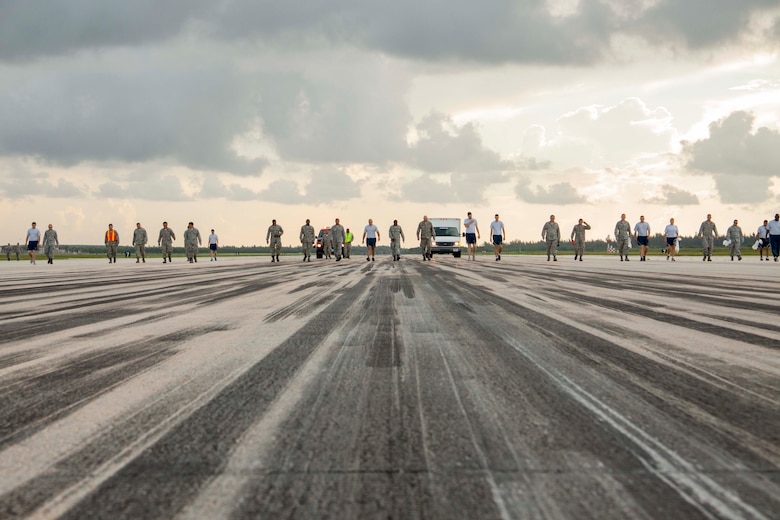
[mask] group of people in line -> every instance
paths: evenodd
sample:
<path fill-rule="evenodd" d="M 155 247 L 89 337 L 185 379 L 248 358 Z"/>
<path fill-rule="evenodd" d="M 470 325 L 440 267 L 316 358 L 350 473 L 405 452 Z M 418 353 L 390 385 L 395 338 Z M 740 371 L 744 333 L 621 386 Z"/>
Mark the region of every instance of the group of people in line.
<path fill-rule="evenodd" d="M 644 216 L 632 228 L 623 213 L 614 230 L 620 261 L 629 261 L 629 250 L 632 246 L 632 237 L 639 246 L 639 261 L 646 261 L 651 229 Z M 336 218 L 334 225 L 322 229 L 321 244 L 325 258 L 331 258 L 331 250 L 337 261 L 350 257 L 354 234 Z M 760 261 L 770 261 L 770 250 L 775 263 L 780 255 L 780 214 L 776 214 L 773 220 L 764 220 L 757 230 L 754 248 L 759 251 Z M 51 223 L 42 235 L 33 221 L 25 239 L 31 264 L 35 264 L 38 248 L 42 248 L 49 264 L 53 263 L 55 250 L 59 245 L 58 234 Z M 556 261 L 561 239 L 560 225 L 555 221 L 555 215 L 550 215 L 550 220 L 543 225 L 541 236 L 546 245 L 547 261 Z M 702 243 L 703 261 L 711 261 L 713 247 L 719 235 L 711 214 L 702 222 L 696 236 Z M 424 262 L 432 259 L 432 247 L 436 238 L 435 228 L 425 215 L 418 225 L 416 234 Z M 481 238 L 477 220 L 469 211 L 463 223 L 467 247 L 467 260 L 476 260 L 477 240 Z M 726 232 L 724 245 L 728 246 L 731 259 L 742 260 L 741 247 L 745 237 L 736 218 Z M 198 250 L 202 243 L 201 234 L 190 221 L 183 235 L 185 252 L 188 263 L 198 262 Z M 569 236 L 574 249 L 574 260 L 583 261 L 586 232 L 592 227 L 580 217 Z M 497 213 L 490 224 L 491 242 L 494 248 L 495 261 L 500 261 L 506 236 L 505 226 Z M 271 262 L 280 262 L 283 229 L 274 218 L 266 233 L 266 243 L 271 246 Z M 681 238 L 673 217 L 663 232 L 667 260 L 674 262 Z M 364 228 L 361 243 L 366 245 L 366 261 L 374 261 L 376 246 L 381 234 L 371 218 Z M 176 235 L 164 221 L 156 242 L 161 249 L 164 264 L 172 262 L 172 250 Z M 303 262 L 311 261 L 311 253 L 318 236 L 307 218 L 300 230 L 299 238 L 303 251 Z M 402 228 L 395 219 L 388 231 L 393 262 L 401 259 L 401 243 L 406 239 Z M 132 239 L 137 263 L 146 262 L 147 231 L 137 222 Z M 103 236 L 109 263 L 115 263 L 120 236 L 111 223 Z M 213 228 L 208 238 L 210 261 L 217 261 L 219 239 Z M 7 259 L 11 260 L 12 251 L 19 260 L 21 245 L 11 246 L 10 242 L 6 248 Z"/>

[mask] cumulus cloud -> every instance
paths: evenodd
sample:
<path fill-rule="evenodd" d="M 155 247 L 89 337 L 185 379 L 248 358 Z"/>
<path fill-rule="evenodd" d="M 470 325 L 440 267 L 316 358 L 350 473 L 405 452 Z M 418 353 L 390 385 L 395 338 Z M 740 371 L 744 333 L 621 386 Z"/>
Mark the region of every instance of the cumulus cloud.
<path fill-rule="evenodd" d="M 477 173 L 483 176 L 490 174 L 497 180 L 496 173 L 514 167 L 511 163 L 501 159 L 498 153 L 485 147 L 474 123 L 468 123 L 460 127 L 456 126 L 450 117 L 440 113 L 431 113 L 416 126 L 417 140 L 410 147 L 410 163 L 422 171 L 433 173 Z"/>
<path fill-rule="evenodd" d="M 55 181 L 49 179 L 47 175 L 42 178 L 34 179 L 28 177 L 24 178 L 12 177 L 0 181 L 0 192 L 4 197 L 12 199 L 28 197 L 75 198 L 84 196 L 84 192 L 72 183 L 63 179 L 59 179 Z"/>
<path fill-rule="evenodd" d="M 556 183 L 546 186 L 537 184 L 532 187 L 529 178 L 521 177 L 518 182 L 515 188 L 515 192 L 518 198 L 525 202 L 533 204 L 553 204 L 564 205 L 586 203 L 585 197 L 579 194 L 574 186 L 569 181 Z"/>
<path fill-rule="evenodd" d="M 307 199 L 299 192 L 297 184 L 293 181 L 280 179 L 272 182 L 269 187 L 263 190 L 258 194 L 258 198 L 262 200 L 284 204 L 296 204 L 304 202 Z"/>
<path fill-rule="evenodd" d="M 306 186 L 305 191 L 306 195 L 305 200 L 309 202 L 323 204 L 339 201 L 344 201 L 359 197 L 361 196 L 360 184 L 352 179 L 348 174 L 340 170 L 324 169 L 319 169 L 312 172 L 312 179 Z"/>
<path fill-rule="evenodd" d="M 182 201 L 193 199 L 184 193 L 180 180 L 172 175 L 165 175 L 161 177 L 146 179 L 136 178 L 125 182 L 109 181 L 100 185 L 94 195 L 98 197 L 118 199 L 141 199 L 155 201 Z"/>
<path fill-rule="evenodd" d="M 728 203 L 747 203 L 768 196 L 766 190 L 761 189 L 769 178 L 780 175 L 778 168 L 780 161 L 780 132 L 766 127 L 754 128 L 755 115 L 747 112 L 737 110 L 725 118 L 709 124 L 709 137 L 693 142 L 683 141 L 683 158 L 687 169 L 693 172 L 712 174 L 716 182 L 721 200 Z"/>
<path fill-rule="evenodd" d="M 558 118 L 558 128 L 549 137 L 545 128 L 539 125 L 530 126 L 523 135 L 522 146 L 523 154 L 548 160 L 554 157 L 556 165 L 562 167 L 583 166 L 602 167 L 606 165 L 622 163 L 633 159 L 642 154 L 667 152 L 677 131 L 672 125 L 672 115 L 663 107 L 650 108 L 639 98 L 628 98 L 613 106 L 585 106 Z"/>
<path fill-rule="evenodd" d="M 699 199 L 697 195 L 678 188 L 672 185 L 666 184 L 661 187 L 661 195 L 657 197 L 649 198 L 643 200 L 642 203 L 652 204 L 672 206 L 699 205 Z"/>

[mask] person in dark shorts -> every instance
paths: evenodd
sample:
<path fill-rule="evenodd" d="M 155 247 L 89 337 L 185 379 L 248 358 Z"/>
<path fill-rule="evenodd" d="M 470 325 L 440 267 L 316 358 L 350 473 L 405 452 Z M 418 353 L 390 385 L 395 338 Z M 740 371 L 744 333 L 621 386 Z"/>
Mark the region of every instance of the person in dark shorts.
<path fill-rule="evenodd" d="M 675 224 L 675 218 L 670 218 L 670 224 L 665 227 L 664 233 L 664 237 L 666 241 L 666 248 L 667 260 L 676 261 L 674 257 L 676 253 L 676 243 L 678 239 L 678 228 Z"/>
<path fill-rule="evenodd" d="M 495 214 L 495 219 L 490 225 L 492 238 L 492 242 L 494 246 L 495 261 L 500 261 L 503 248 L 503 242 L 505 239 L 505 231 L 504 224 L 499 219 L 499 215 Z"/>
<path fill-rule="evenodd" d="M 40 229 L 38 231 L 36 222 L 32 222 L 31 227 L 28 231 L 26 240 L 27 244 L 27 248 L 30 259 L 30 263 L 36 264 L 36 255 L 41 236 Z"/>
<path fill-rule="evenodd" d="M 646 261 L 646 257 L 649 247 L 649 242 L 650 228 L 649 223 L 645 222 L 645 218 L 642 214 L 640 217 L 640 222 L 637 222 L 634 228 L 634 237 L 639 247 L 640 261 Z"/>
<path fill-rule="evenodd" d="M 473 218 L 472 213 L 468 211 L 467 217 L 464 221 L 464 225 L 466 228 L 465 235 L 467 246 L 467 259 L 471 260 L 475 260 L 476 247 L 477 239 L 480 238 L 480 232 L 478 226 L 477 219 Z"/>

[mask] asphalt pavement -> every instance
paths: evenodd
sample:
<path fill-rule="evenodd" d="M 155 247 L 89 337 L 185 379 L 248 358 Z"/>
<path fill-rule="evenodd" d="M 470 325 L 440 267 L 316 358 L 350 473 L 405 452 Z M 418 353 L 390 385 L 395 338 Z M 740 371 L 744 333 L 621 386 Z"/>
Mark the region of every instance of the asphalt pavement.
<path fill-rule="evenodd" d="M 651 258 L 647 263 L 587 254 L 583 263 L 566 256 L 553 263 L 540 256 L 481 256 L 475 261 L 441 256 L 428 263 L 416 256 L 335 261 L 284 257 L 278 265 L 266 257 L 228 257 L 191 264 L 177 257 L 172 264 L 70 260 L 47 263 L 0 262 L 0 518 L 138 519 L 153 518 L 314 518 L 775 519 L 780 513 L 780 264 L 747 257 L 744 261 Z"/>

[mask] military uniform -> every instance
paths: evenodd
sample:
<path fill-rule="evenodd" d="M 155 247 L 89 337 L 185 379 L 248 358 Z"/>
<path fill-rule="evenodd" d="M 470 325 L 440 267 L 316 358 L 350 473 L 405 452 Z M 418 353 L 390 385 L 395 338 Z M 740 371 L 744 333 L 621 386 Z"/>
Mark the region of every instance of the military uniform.
<path fill-rule="evenodd" d="M 163 263 L 166 263 L 166 261 L 172 261 L 171 255 L 172 253 L 172 242 L 176 239 L 174 231 L 169 227 L 164 227 L 159 231 L 158 242 L 158 246 L 160 246 L 163 258 Z"/>
<path fill-rule="evenodd" d="M 201 236 L 198 229 L 193 227 L 191 228 L 188 227 L 184 232 L 184 236 L 183 237 L 186 256 L 189 263 L 197 262 L 197 254 L 199 245 L 202 243 Z"/>
<path fill-rule="evenodd" d="M 303 256 L 303 261 L 310 261 L 311 252 L 315 239 L 315 232 L 314 227 L 308 224 L 306 224 L 301 227 L 300 234 L 300 240 L 302 244 L 304 258 Z"/>
<path fill-rule="evenodd" d="M 119 241 L 119 236 L 117 231 L 113 229 L 106 230 L 104 242 L 106 248 L 107 256 L 109 260 L 109 263 L 116 263 L 116 258 L 117 248 Z"/>
<path fill-rule="evenodd" d="M 631 229 L 629 222 L 625 220 L 621 220 L 616 223 L 616 226 L 614 232 L 617 243 L 619 253 L 622 261 L 624 256 L 626 261 L 628 261 L 628 252 L 630 243 Z"/>
<path fill-rule="evenodd" d="M 327 259 L 331 259 L 331 252 L 333 245 L 332 237 L 329 231 L 323 232 L 322 243 L 323 256 Z"/>
<path fill-rule="evenodd" d="M 143 228 L 136 228 L 133 233 L 133 239 L 132 244 L 135 248 L 135 252 L 138 264 L 139 259 L 143 259 L 143 262 L 145 262 L 145 246 L 148 241 L 148 236 L 146 230 Z"/>
<path fill-rule="evenodd" d="M 17 261 L 21 260 L 20 259 L 21 251 L 21 247 L 19 243 L 17 243 L 17 245 L 13 247 L 16 260 Z"/>
<path fill-rule="evenodd" d="M 579 255 L 579 258 L 582 262 L 582 257 L 584 250 L 584 246 L 586 231 L 591 229 L 590 225 L 584 222 L 582 224 L 578 224 L 574 226 L 571 234 L 571 238 L 573 242 L 575 253 L 575 261 Z"/>
<path fill-rule="evenodd" d="M 45 231 L 42 242 L 45 255 L 47 256 L 48 262 L 46 263 L 53 264 L 53 260 L 54 252 L 55 248 L 59 245 L 58 240 L 58 236 L 56 230 L 52 229 L 49 229 Z"/>
<path fill-rule="evenodd" d="M 268 243 L 270 239 L 271 254 L 272 256 L 272 262 L 274 261 L 274 257 L 277 262 L 279 261 L 279 254 L 282 246 L 281 241 L 281 237 L 284 233 L 283 228 L 279 225 L 275 224 L 270 226 L 267 231 L 267 235 L 266 239 Z"/>
<path fill-rule="evenodd" d="M 701 225 L 697 235 L 702 239 L 703 255 L 703 260 L 711 261 L 711 258 L 714 241 L 718 234 L 715 223 L 710 220 L 705 220 Z"/>
<path fill-rule="evenodd" d="M 424 261 L 432 258 L 431 249 L 432 243 L 431 245 L 432 240 L 435 240 L 435 232 L 432 223 L 429 221 L 423 220 L 418 224 L 417 233 L 416 232 L 417 237 L 420 241 L 420 246 L 423 258 Z"/>
<path fill-rule="evenodd" d="M 395 225 L 390 226 L 388 233 L 391 243 L 391 252 L 394 261 L 400 260 L 401 239 L 405 241 L 405 237 L 402 229 L 400 225 Z"/>
<path fill-rule="evenodd" d="M 547 260 L 550 260 L 551 255 L 556 262 L 557 260 L 557 250 L 560 240 L 560 229 L 558 223 L 551 221 L 547 221 L 543 227 L 542 234 L 542 239 L 546 241 Z"/>
<path fill-rule="evenodd" d="M 11 261 L 12 247 L 10 243 L 9 242 L 7 246 L 5 249 L 6 256 L 8 261 Z"/>
<path fill-rule="evenodd" d="M 345 230 L 343 226 L 339 224 L 335 224 L 337 225 L 332 226 L 330 230 L 331 238 L 333 242 L 333 246 L 337 262 L 340 261 L 342 256 L 342 245 L 345 239 Z"/>
<path fill-rule="evenodd" d="M 733 225 L 728 228 L 726 235 L 726 239 L 731 240 L 730 247 L 730 256 L 732 261 L 733 261 L 735 254 L 741 262 L 742 257 L 741 254 L 741 244 L 743 241 L 743 234 L 741 228 L 737 225 Z"/>

